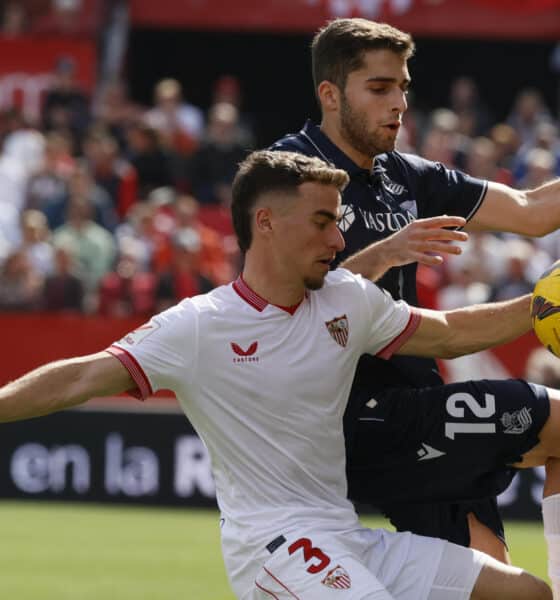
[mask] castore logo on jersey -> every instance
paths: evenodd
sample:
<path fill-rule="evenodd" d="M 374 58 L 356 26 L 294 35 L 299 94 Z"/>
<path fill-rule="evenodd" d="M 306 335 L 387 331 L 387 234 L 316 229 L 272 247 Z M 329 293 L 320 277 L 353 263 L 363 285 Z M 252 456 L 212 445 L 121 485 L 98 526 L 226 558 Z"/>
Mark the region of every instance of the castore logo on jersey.
<path fill-rule="evenodd" d="M 233 351 L 237 356 L 233 358 L 233 363 L 258 362 L 259 358 L 258 356 L 254 356 L 257 350 L 258 346 L 258 341 L 254 341 L 245 351 L 240 345 L 234 342 L 231 342 L 231 347 Z"/>

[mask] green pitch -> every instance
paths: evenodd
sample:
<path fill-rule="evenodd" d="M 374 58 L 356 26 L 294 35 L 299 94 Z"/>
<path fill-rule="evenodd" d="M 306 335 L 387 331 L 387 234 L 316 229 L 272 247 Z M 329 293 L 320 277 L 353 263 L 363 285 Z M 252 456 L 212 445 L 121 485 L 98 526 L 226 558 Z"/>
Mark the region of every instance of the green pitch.
<path fill-rule="evenodd" d="M 91 506 L 79 504 L 24 503 L 1 502 L 0 507 L 0 598 L 15 598 L 25 600 L 235 600 L 228 587 L 221 558 L 219 539 L 218 516 L 216 512 L 195 510 Z M 540 525 L 509 523 L 506 528 L 514 562 L 543 577 L 546 572 L 545 546 Z M 386 526 L 384 521 L 364 518 L 364 524 L 374 527 Z"/>

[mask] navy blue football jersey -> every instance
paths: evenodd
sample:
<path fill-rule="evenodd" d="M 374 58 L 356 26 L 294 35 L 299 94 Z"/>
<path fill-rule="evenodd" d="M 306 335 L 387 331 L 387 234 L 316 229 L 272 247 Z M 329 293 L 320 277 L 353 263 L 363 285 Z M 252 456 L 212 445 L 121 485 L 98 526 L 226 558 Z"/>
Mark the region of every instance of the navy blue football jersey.
<path fill-rule="evenodd" d="M 377 156 L 372 171 L 365 170 L 357 165 L 345 154 L 315 125 L 308 121 L 299 133 L 287 135 L 272 145 L 271 150 L 293 151 L 322 158 L 347 172 L 351 179 L 342 196 L 342 216 L 340 227 L 347 245 L 337 258 L 337 264 L 374 242 L 387 237 L 416 219 L 442 215 L 457 215 L 470 219 L 483 201 L 487 186 L 486 182 L 413 155 L 394 151 Z M 371 397 L 375 390 L 389 386 L 421 387 L 441 384 L 435 361 L 421 358 L 397 356 L 388 361 L 368 356 L 362 358 L 358 367 L 353 396 L 363 387 L 365 396 Z M 413 305 L 418 305 L 416 289 L 416 263 L 390 269 L 378 282 L 397 299 L 401 298 Z"/>

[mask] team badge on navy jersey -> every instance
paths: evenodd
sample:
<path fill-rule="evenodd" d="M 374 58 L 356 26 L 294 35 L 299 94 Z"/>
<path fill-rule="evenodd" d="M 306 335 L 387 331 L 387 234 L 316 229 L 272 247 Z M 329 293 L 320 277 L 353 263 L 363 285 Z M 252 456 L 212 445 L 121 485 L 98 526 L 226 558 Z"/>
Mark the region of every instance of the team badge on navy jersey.
<path fill-rule="evenodd" d="M 531 408 L 525 407 L 517 411 L 511 413 L 507 412 L 503 413 L 500 420 L 504 428 L 504 433 L 509 434 L 521 434 L 528 430 L 533 421 L 531 414 Z"/>
<path fill-rule="evenodd" d="M 339 589 L 351 589 L 351 579 L 349 575 L 345 569 L 338 564 L 334 569 L 331 569 L 321 583 L 330 588 Z"/>
<path fill-rule="evenodd" d="M 331 336 L 337 343 L 343 347 L 346 347 L 348 339 L 349 331 L 349 327 L 347 315 L 343 315 L 325 323 L 328 331 Z"/>

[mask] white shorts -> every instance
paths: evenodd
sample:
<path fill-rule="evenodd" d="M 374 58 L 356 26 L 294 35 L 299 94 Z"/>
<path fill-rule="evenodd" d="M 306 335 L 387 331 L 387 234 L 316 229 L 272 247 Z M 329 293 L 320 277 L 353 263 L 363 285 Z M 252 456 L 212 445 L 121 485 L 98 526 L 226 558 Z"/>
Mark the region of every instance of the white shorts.
<path fill-rule="evenodd" d="M 329 535 L 307 531 L 285 536 L 285 541 L 275 548 L 256 575 L 254 588 L 241 596 L 244 600 L 468 600 L 475 583 L 487 557 L 482 553 L 458 546 L 439 539 L 419 536 L 408 533 L 395 533 L 379 530 L 362 529 L 347 535 Z"/>

